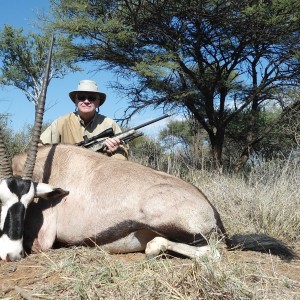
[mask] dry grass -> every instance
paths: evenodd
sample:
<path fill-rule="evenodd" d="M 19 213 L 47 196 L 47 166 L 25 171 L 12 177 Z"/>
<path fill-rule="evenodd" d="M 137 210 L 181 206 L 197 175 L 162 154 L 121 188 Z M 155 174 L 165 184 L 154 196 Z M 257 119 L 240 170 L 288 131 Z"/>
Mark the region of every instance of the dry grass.
<path fill-rule="evenodd" d="M 6 278 L 11 275 L 14 279 L 5 283 L 4 274 L 1 278 L 2 288 L 2 299 L 126 299 L 130 300 L 135 299 L 221 299 L 299 299 L 300 295 L 299 290 L 300 286 L 299 281 L 282 274 L 282 270 L 287 268 L 288 264 L 268 255 L 249 253 L 246 258 L 238 253 L 224 251 L 221 261 L 197 261 L 186 259 L 163 257 L 148 261 L 140 254 L 126 256 L 108 255 L 99 249 L 78 247 L 74 248 L 52 250 L 46 254 L 31 255 L 21 262 L 1 265 L 2 272 L 6 271 Z"/>
<path fill-rule="evenodd" d="M 146 261 L 144 254 L 110 255 L 97 248 L 76 247 L 66 249 L 62 248 L 30 256 L 20 262 L 12 263 L 0 262 L 0 299 L 123 299 L 127 300 L 140 299 L 210 299 L 271 299 L 292 300 L 300 299 L 300 261 L 296 259 L 290 262 L 282 261 L 278 257 L 267 254 L 240 251 L 230 252 L 224 249 L 222 243 L 216 241 L 213 245 L 221 251 L 221 260 L 204 259 L 199 261 L 172 257 L 162 257 Z M 300 254 L 300 218 L 299 211 L 300 197 L 299 180 L 300 174 L 298 165 L 288 164 L 281 166 L 271 165 L 255 169 L 245 178 L 238 176 L 221 176 L 205 172 L 191 171 L 185 179 L 200 187 L 219 210 L 226 228 L 230 235 L 237 233 L 264 233 L 282 240 Z"/>
<path fill-rule="evenodd" d="M 74 249 L 65 253 L 65 257 L 60 260 L 60 265 L 49 263 L 49 269 L 53 268 L 59 274 L 63 284 L 61 285 L 46 286 L 43 292 L 46 295 L 52 294 L 63 296 L 65 300 L 66 298 L 99 299 L 202 299 L 240 299 L 237 295 L 248 297 L 250 293 L 241 281 L 236 278 L 231 278 L 225 274 L 221 269 L 212 262 L 201 263 L 188 260 L 163 258 L 147 261 L 143 257 L 140 261 L 130 262 L 110 256 L 91 249 Z"/>
<path fill-rule="evenodd" d="M 186 180 L 191 182 L 200 188 L 217 208 L 220 212 L 227 231 L 231 234 L 240 233 L 264 233 L 287 242 L 292 242 L 298 240 L 300 235 L 300 165 L 295 164 L 287 161 L 284 165 L 277 165 L 271 164 L 255 168 L 248 174 L 247 178 L 235 175 L 231 176 L 221 176 L 210 173 L 200 172 L 194 171 Z"/>

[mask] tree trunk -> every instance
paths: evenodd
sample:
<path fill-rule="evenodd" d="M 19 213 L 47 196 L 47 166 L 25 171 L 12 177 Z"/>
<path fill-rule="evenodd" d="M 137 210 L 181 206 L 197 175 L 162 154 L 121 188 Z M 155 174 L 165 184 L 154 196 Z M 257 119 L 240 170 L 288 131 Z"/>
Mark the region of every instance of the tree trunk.
<path fill-rule="evenodd" d="M 213 137 L 210 136 L 210 138 L 212 150 L 213 165 L 215 170 L 220 174 L 222 174 L 223 169 L 222 156 L 223 145 L 224 137 L 224 131 L 223 129 L 221 130 L 217 130 L 217 131 Z"/>

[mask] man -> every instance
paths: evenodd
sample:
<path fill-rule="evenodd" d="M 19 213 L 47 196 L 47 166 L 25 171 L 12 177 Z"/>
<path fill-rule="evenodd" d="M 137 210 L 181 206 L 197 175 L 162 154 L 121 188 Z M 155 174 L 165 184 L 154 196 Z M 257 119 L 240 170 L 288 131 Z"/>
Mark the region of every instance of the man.
<path fill-rule="evenodd" d="M 69 92 L 69 96 L 76 106 L 75 112 L 62 116 L 55 120 L 42 134 L 40 138 L 43 144 L 55 144 L 59 143 L 70 144 L 76 144 L 84 140 L 84 136 L 90 138 L 102 132 L 107 129 L 112 128 L 114 133 L 117 134 L 121 132 L 121 130 L 117 123 L 111 119 L 96 112 L 105 101 L 107 95 L 98 91 L 98 87 L 96 82 L 89 80 L 83 80 L 79 82 L 77 90 Z M 128 154 L 127 149 L 121 142 L 118 137 L 106 138 L 104 153 L 110 156 L 122 159 L 128 159 Z"/>

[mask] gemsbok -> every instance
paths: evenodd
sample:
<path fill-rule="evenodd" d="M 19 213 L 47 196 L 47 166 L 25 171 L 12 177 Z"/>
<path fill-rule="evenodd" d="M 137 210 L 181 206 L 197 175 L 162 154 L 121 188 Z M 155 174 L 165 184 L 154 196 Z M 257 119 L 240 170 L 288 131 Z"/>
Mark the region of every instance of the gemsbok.
<path fill-rule="evenodd" d="M 71 245 L 86 244 L 95 244 L 100 245 L 110 253 L 122 253 L 145 250 L 148 256 L 158 255 L 161 251 L 170 250 L 191 257 L 201 256 L 210 250 L 208 246 L 204 246 L 213 232 L 225 233 L 219 214 L 200 190 L 180 179 L 133 162 L 115 159 L 78 146 L 59 144 L 39 147 L 33 175 L 33 181 L 48 183 L 69 191 L 68 195 L 55 201 L 41 200 L 32 203 L 28 208 L 24 231 L 24 240 L 26 248 L 35 251 L 45 251 L 52 247 L 55 241 Z M 13 157 L 13 170 L 16 176 L 22 171 L 27 154 L 23 153 Z"/>
<path fill-rule="evenodd" d="M 41 129 L 49 74 L 54 37 L 52 39 L 46 67 L 45 76 L 42 87 L 41 93 L 39 98 L 32 138 L 28 153 L 28 157 L 20 176 L 14 176 L 11 167 L 11 163 L 6 150 L 3 139 L 3 128 L 0 128 L 0 259 L 10 261 L 17 260 L 24 256 L 23 243 L 24 220 L 26 213 L 26 209 L 35 197 L 52 198 L 59 195 L 66 195 L 67 192 L 53 187 L 47 184 L 32 182 L 32 176 Z"/>
<path fill-rule="evenodd" d="M 45 146 L 39 148 L 33 175 L 33 181 L 48 183 L 68 191 L 70 193 L 53 201 L 41 199 L 28 207 L 24 231 L 24 237 L 25 249 L 32 251 L 45 251 L 52 247 L 55 241 L 68 245 L 100 245 L 105 250 L 111 253 L 126 253 L 138 251 L 144 251 L 148 257 L 153 257 L 162 252 L 174 252 L 192 258 L 208 255 L 218 257 L 219 253 L 209 245 L 209 240 L 212 233 L 217 233 L 223 237 L 227 247 L 232 248 L 241 242 L 245 243 L 243 249 L 266 251 L 282 255 L 286 249 L 279 243 L 280 249 L 276 249 L 276 240 L 257 235 L 246 236 L 239 236 L 228 238 L 218 212 L 201 191 L 194 186 L 180 179 L 170 175 L 133 162 L 118 160 L 79 146 L 58 144 Z M 21 153 L 13 158 L 13 169 L 16 175 L 22 171 L 26 158 L 26 153 Z M 288 259 L 293 256 L 290 251 Z"/>

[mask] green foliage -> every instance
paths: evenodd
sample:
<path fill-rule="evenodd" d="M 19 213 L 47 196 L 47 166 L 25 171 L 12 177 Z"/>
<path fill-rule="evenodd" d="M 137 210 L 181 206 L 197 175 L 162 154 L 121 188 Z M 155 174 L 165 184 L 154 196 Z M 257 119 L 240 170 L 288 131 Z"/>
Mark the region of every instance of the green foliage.
<path fill-rule="evenodd" d="M 164 154 L 164 149 L 160 144 L 159 142 L 147 136 L 142 136 L 132 140 L 129 144 L 129 154 L 130 160 L 138 161 L 143 163 L 145 165 L 149 166 L 153 168 L 158 169 L 159 164 L 158 163 L 162 158 Z"/>
<path fill-rule="evenodd" d="M 172 139 L 174 144 L 175 143 L 181 144 L 185 144 L 187 145 L 192 143 L 192 134 L 193 136 L 191 125 L 189 122 L 185 121 L 172 121 L 168 123 L 166 128 L 162 130 L 159 134 L 160 138 L 164 140 L 167 144 L 171 142 L 172 141 L 167 141 Z"/>
<path fill-rule="evenodd" d="M 3 137 L 9 157 L 11 157 L 15 154 L 25 150 L 26 144 L 27 146 L 30 140 L 30 132 L 28 132 L 28 129 L 24 130 L 23 131 L 16 134 L 9 128 L 8 124 L 8 120 L 7 116 L 0 115 L 0 126 L 2 127 L 3 131 Z"/>
<path fill-rule="evenodd" d="M 269 161 L 278 157 L 288 157 L 293 149 L 297 148 L 297 144 L 292 134 L 287 134 L 287 131 L 283 129 L 285 122 L 281 110 L 277 107 L 269 107 L 259 111 L 255 117 L 255 124 L 252 130 L 253 134 L 257 137 L 255 142 L 251 144 L 251 149 L 249 149 L 249 154 L 252 162 L 256 162 Z M 248 120 L 250 116 L 250 111 L 244 111 L 244 112 L 236 116 L 226 129 L 226 137 L 224 145 L 224 163 L 228 169 L 233 166 L 231 165 L 238 160 L 245 146 L 248 142 Z"/>
<path fill-rule="evenodd" d="M 166 149 L 171 149 L 173 155 L 180 157 L 184 164 L 190 168 L 194 168 L 198 169 L 203 168 L 209 159 L 209 146 L 208 137 L 205 131 L 200 127 L 198 123 L 191 119 L 183 121 L 170 121 L 167 125 L 167 127 L 160 132 L 159 137 L 161 141 L 164 145 Z"/>
<path fill-rule="evenodd" d="M 50 41 L 50 33 L 41 34 L 33 33 L 24 34 L 22 29 L 16 29 L 9 25 L 5 25 L 0 34 L 0 56 L 2 59 L 0 80 L 0 84 L 5 85 L 12 85 L 24 92 L 28 100 L 36 104 L 41 90 Z M 69 52 L 63 52 L 61 44 L 66 43 L 67 38 L 57 37 L 56 40 L 52 58 L 52 63 L 49 78 L 49 82 L 54 78 L 62 77 L 71 71 L 80 70 L 73 64 L 74 58 Z"/>
<path fill-rule="evenodd" d="M 8 116 L 0 115 L 0 125 L 3 129 L 3 134 L 4 142 L 6 146 L 7 150 L 9 156 L 12 157 L 16 154 L 27 150 L 27 146 L 28 147 L 31 140 L 33 126 L 28 124 L 26 126 L 26 123 L 21 131 L 15 132 L 9 127 L 8 118 Z M 42 131 L 47 127 L 50 125 L 46 122 L 42 127 Z"/>

